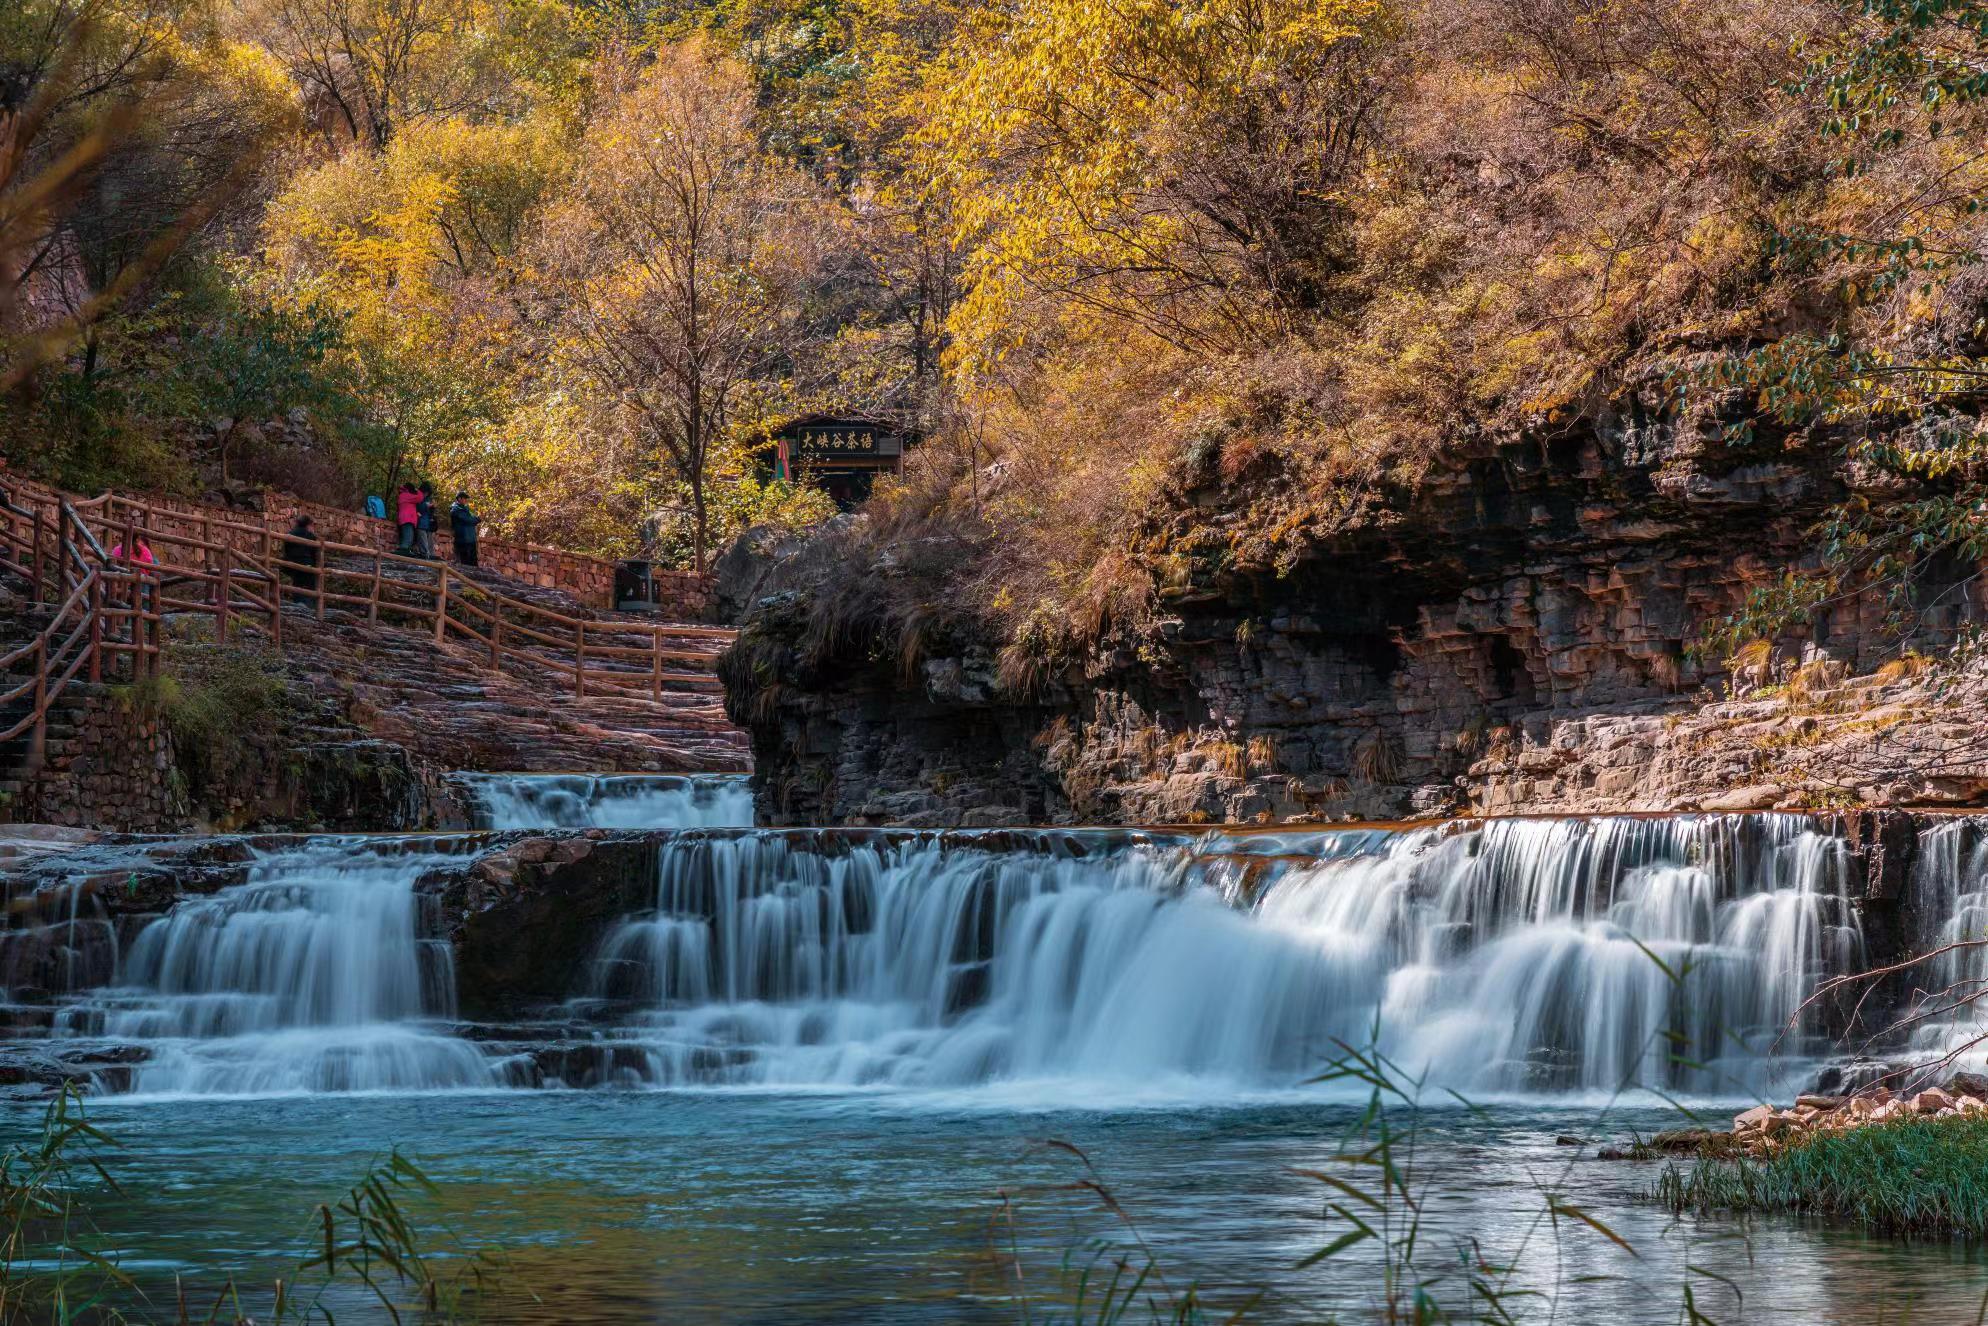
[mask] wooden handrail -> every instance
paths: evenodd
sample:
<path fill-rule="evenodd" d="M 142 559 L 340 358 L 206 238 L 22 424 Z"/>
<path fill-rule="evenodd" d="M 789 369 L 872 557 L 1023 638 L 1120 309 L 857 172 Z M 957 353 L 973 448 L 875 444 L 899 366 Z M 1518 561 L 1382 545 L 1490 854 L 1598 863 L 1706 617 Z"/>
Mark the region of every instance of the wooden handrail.
<path fill-rule="evenodd" d="M 146 607 L 141 597 L 131 610 L 108 609 L 104 589 L 114 570 L 75 506 L 58 498 L 52 569 L 42 558 L 43 509 L 24 509 L 9 501 L 1 504 L 10 517 L 26 517 L 31 531 L 25 539 L 14 527 L 13 518 L 0 523 L 0 546 L 25 555 L 28 560 L 6 559 L 11 570 L 30 574 L 33 597 L 39 603 L 47 578 L 55 601 L 47 623 L 26 643 L 0 657 L 0 671 L 14 670 L 23 660 L 32 659 L 32 672 L 24 681 L 0 693 L 0 704 L 13 704 L 32 694 L 29 711 L 0 732 L 0 742 L 29 736 L 28 766 L 31 773 L 45 760 L 48 714 L 86 668 L 92 682 L 102 679 L 104 655 L 114 648 L 128 648 L 135 680 L 158 651 L 141 643 L 148 629 L 156 635 L 157 607 Z M 119 647 L 106 639 L 105 625 L 113 620 L 130 621 L 133 644 Z M 70 578 L 72 563 L 78 573 L 72 585 Z M 142 595 L 134 574 L 134 596 Z"/>
<path fill-rule="evenodd" d="M 39 600 L 45 583 L 59 602 L 42 632 L 0 659 L 0 672 L 33 660 L 33 677 L 0 695 L 0 704 L 15 703 L 32 690 L 35 705 L 0 741 L 33 731 L 37 759 L 50 709 L 85 667 L 98 680 L 106 658 L 128 657 L 133 679 L 158 666 L 162 612 L 169 610 L 210 614 L 223 641 L 236 621 L 261 620 L 280 649 L 285 601 L 301 600 L 322 619 L 329 603 L 363 607 L 372 622 L 384 615 L 428 624 L 438 645 L 455 636 L 472 645 L 490 668 L 564 677 L 575 695 L 645 693 L 659 700 L 666 685 L 713 683 L 710 675 L 666 670 L 664 664 L 696 662 L 713 655 L 666 642 L 723 641 L 736 635 L 726 628 L 574 617 L 505 593 L 442 562 L 334 540 L 313 540 L 317 561 L 303 564 L 281 555 L 292 540 L 268 526 L 202 515 L 200 537 L 154 527 L 161 522 L 186 523 L 186 514 L 108 492 L 89 501 L 70 501 L 57 494 L 22 505 L 0 501 L 0 564 L 30 579 Z M 135 561 L 139 538 L 154 548 L 155 563 Z M 51 558 L 44 558 L 45 524 L 55 526 Z M 120 560 L 103 551 L 112 539 L 122 545 Z M 360 592 L 343 592 L 334 584 L 356 582 Z"/>

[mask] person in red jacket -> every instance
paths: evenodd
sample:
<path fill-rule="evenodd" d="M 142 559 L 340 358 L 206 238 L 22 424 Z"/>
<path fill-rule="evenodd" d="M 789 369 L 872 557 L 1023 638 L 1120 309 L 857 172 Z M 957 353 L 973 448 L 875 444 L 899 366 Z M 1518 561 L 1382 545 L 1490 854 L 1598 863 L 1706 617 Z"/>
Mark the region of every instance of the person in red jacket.
<path fill-rule="evenodd" d="M 142 534 L 137 534 L 134 539 L 135 549 L 133 556 L 127 559 L 122 540 L 115 543 L 109 555 L 113 561 L 131 560 L 139 565 L 143 574 L 143 568 L 151 568 L 156 566 L 156 558 L 148 542 Z"/>
<path fill-rule="evenodd" d="M 421 498 L 418 489 L 411 483 L 402 483 L 397 494 L 398 551 L 403 555 L 412 555 L 415 551 L 418 520 L 418 508 Z"/>

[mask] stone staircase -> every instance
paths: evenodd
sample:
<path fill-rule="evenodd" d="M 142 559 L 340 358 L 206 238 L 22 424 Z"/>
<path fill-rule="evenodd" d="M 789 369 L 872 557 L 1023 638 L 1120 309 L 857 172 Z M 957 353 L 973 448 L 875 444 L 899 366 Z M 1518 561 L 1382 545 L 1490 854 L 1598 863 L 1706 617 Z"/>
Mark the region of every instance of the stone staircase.
<path fill-rule="evenodd" d="M 316 686 L 343 693 L 353 714 L 376 736 L 404 746 L 431 765 L 476 770 L 635 772 L 736 772 L 750 769 L 747 738 L 725 718 L 715 664 L 726 642 L 693 635 L 677 643 L 688 658 L 672 662 L 672 678 L 653 693 L 648 665 L 626 667 L 631 686 L 575 696 L 570 678 L 547 650 L 542 676 L 520 675 L 519 669 L 493 670 L 477 644 L 453 636 L 439 643 L 425 626 L 371 620 L 365 610 L 333 604 L 320 619 L 309 605 L 293 602 L 285 608 L 283 653 L 287 666 Z M 491 572 L 466 573 L 491 593 L 589 623 L 590 640 L 598 623 L 600 645 L 614 647 L 620 623 L 652 629 L 653 620 L 592 609 L 559 590 L 521 585 Z"/>

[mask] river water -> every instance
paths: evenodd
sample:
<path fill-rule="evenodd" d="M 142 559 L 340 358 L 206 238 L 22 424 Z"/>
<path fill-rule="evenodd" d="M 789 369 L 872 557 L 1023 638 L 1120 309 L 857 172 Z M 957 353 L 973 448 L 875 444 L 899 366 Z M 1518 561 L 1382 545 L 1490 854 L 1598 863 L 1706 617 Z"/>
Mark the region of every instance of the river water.
<path fill-rule="evenodd" d="M 1790 1094 L 1820 1070 L 1828 1027 L 1795 1011 L 1817 980 L 1864 958 L 1843 844 L 1800 816 L 1597 818 L 1271 834 L 1022 831 L 948 835 L 753 831 L 741 781 L 483 776 L 464 780 L 489 827 L 679 828 L 659 845 L 656 900 L 607 932 L 560 1004 L 525 1026 L 479 1027 L 457 1017 L 455 975 L 418 881 L 453 858 L 449 840 L 316 839 L 265 845 L 243 884 L 182 905 L 125 943 L 114 984 L 64 998 L 54 1037 L 144 1047 L 128 1094 L 91 1101 L 91 1117 L 121 1143 L 106 1161 L 123 1188 L 95 1204 L 105 1246 L 155 1296 L 174 1284 L 270 1283 L 312 1245 L 309 1212 L 396 1144 L 444 1186 L 438 1217 L 510 1266 L 484 1311 L 492 1321 L 1006 1321 L 1069 1301 L 1068 1267 L 1125 1254 L 1231 1308 L 1259 1290 L 1250 1321 L 1371 1320 L 1385 1281 L 1380 1239 L 1301 1265 L 1348 1229 L 1320 1172 L 1368 1187 L 1373 1169 L 1344 1159 L 1373 1140 L 1361 1086 L 1310 1080 L 1349 1046 L 1375 1049 L 1427 1107 L 1391 1109 L 1420 1219 L 1412 1268 L 1446 1304 L 1472 1301 L 1460 1267 L 1493 1265 L 1519 1320 L 1678 1321 L 1686 1290 L 1713 1321 L 1976 1321 L 1987 1285 L 1974 1252 L 1785 1222 L 1672 1222 L 1644 1200 L 1654 1167 L 1592 1160 L 1595 1145 Z M 1930 937 L 1967 930 L 1988 889 L 1981 827 L 1962 821 L 1933 831 L 1913 899 Z M 1550 1200 L 1588 1210 L 1635 1248 L 1633 1254 L 1575 1218 L 1546 1219 Z M 1140 1242 L 1082 1180 L 1104 1183 L 1136 1222 Z M 9 1137 L 29 1134 L 27 1109 L 0 1105 Z M 383 1316 L 342 1290 L 340 1321 Z M 1924 1049 L 1958 1029 L 1926 1028 Z"/>
<path fill-rule="evenodd" d="M 1214 1102 L 1043 1108 L 994 1096 L 666 1091 L 350 1097 L 101 1105 L 93 1117 L 125 1143 L 111 1163 L 130 1198 L 107 1209 L 112 1242 L 158 1291 L 178 1272 L 200 1285 L 224 1273 L 267 1286 L 313 1247 L 310 1206 L 335 1195 L 378 1153 L 398 1143 L 444 1186 L 444 1215 L 462 1233 L 507 1255 L 510 1293 L 486 1304 L 486 1320 L 505 1323 L 746 1322 L 1014 1322 L 1015 1282 L 989 1255 L 1009 1246 L 1001 1190 L 1016 1194 L 1018 1236 L 1038 1319 L 1068 1297 L 1058 1262 L 1087 1263 L 1098 1239 L 1123 1249 L 1125 1237 L 1086 1194 L 1028 1192 L 1081 1177 L 1076 1159 L 1032 1144 L 1054 1138 L 1083 1147 L 1176 1281 L 1200 1281 L 1220 1308 L 1268 1291 L 1248 1321 L 1372 1320 L 1381 1277 L 1374 1257 L 1354 1251 L 1301 1271 L 1296 1265 L 1347 1227 L 1321 1218 L 1323 1186 L 1296 1171 L 1333 1167 L 1355 1110 L 1343 1102 Z M 1558 1318 L 1514 1300 L 1518 1321 L 1677 1322 L 1687 1282 L 1706 1315 L 1722 1323 L 1974 1322 L 1988 1278 L 1978 1252 L 1947 1244 L 1895 1244 L 1792 1221 L 1675 1223 L 1639 1199 L 1654 1166 L 1593 1161 L 1590 1147 L 1556 1147 L 1557 1135 L 1614 1136 L 1675 1121 L 1665 1110 L 1617 1112 L 1545 1101 L 1425 1114 L 1414 1175 L 1427 1216 L 1419 1267 L 1433 1277 L 1453 1269 L 1461 1238 L 1497 1259 L 1527 1250 L 1513 1287 L 1560 1294 Z M 1546 1189 L 1597 1214 L 1636 1249 L 1631 1257 L 1586 1226 L 1539 1224 Z M 377 1320 L 347 1291 L 339 1320 Z M 1453 1275 L 1437 1291 L 1451 1304 L 1466 1301 Z M 1731 1278 L 1735 1291 L 1686 1266 Z"/>

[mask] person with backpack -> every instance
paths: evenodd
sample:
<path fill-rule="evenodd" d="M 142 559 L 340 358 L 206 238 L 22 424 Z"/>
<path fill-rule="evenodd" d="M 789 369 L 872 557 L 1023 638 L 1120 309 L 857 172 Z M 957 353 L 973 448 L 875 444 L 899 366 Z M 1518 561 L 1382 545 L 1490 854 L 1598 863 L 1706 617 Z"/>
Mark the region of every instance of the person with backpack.
<path fill-rule="evenodd" d="M 472 567 L 478 566 L 478 527 L 481 523 L 481 517 L 475 514 L 468 502 L 468 492 L 459 490 L 448 513 L 453 537 L 455 557 L 459 564 Z"/>
<path fill-rule="evenodd" d="M 432 483 L 424 481 L 419 485 L 416 509 L 417 520 L 416 555 L 425 559 L 434 559 L 434 534 L 437 527 L 437 516 L 434 504 Z"/>

